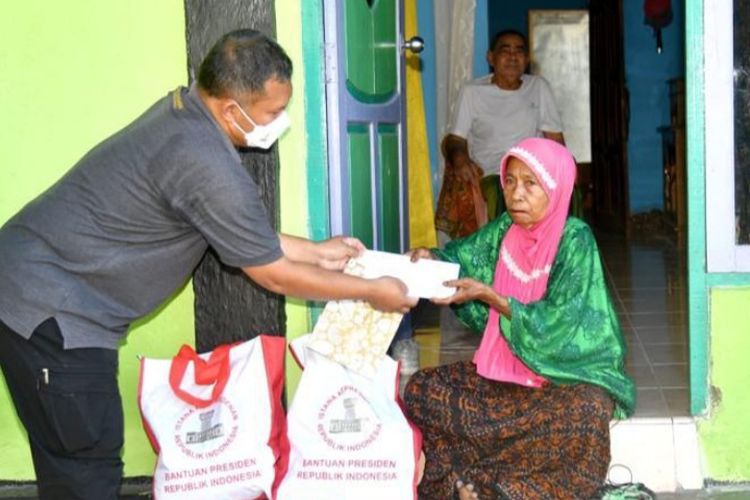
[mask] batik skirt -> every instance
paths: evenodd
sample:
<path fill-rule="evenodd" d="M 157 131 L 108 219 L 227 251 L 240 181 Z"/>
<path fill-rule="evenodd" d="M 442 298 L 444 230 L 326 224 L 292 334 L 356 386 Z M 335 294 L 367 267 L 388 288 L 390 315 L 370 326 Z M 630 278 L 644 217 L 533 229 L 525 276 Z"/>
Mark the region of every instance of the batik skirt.
<path fill-rule="evenodd" d="M 474 485 L 480 499 L 584 499 L 595 498 L 597 490 L 604 484 L 610 459 L 609 423 L 613 412 L 613 401 L 605 390 L 588 384 L 562 385 L 548 384 L 541 388 L 532 388 L 488 380 L 477 375 L 475 365 L 467 361 L 419 371 L 410 380 L 405 389 L 404 399 L 410 418 L 423 432 L 426 465 L 424 477 L 419 486 L 419 499 L 438 500 L 455 498 L 455 484 L 458 479 Z"/>

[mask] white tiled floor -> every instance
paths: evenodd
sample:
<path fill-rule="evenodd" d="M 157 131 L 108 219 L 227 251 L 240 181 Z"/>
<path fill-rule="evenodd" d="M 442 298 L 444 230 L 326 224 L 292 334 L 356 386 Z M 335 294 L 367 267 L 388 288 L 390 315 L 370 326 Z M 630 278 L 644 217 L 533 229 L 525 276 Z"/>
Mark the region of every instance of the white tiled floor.
<path fill-rule="evenodd" d="M 626 366 L 636 383 L 638 395 L 635 417 L 689 416 L 688 329 L 686 263 L 684 249 L 679 249 L 673 242 L 663 238 L 637 239 L 627 242 L 621 237 L 597 235 L 609 288 L 630 350 Z"/>

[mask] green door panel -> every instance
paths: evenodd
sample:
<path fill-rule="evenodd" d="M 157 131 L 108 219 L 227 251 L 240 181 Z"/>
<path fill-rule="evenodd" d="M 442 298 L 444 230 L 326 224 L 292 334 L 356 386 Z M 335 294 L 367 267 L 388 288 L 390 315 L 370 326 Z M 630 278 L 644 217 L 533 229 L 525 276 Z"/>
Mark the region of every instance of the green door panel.
<path fill-rule="evenodd" d="M 368 126 L 364 124 L 350 123 L 347 128 L 347 136 L 349 156 L 348 160 L 351 202 L 350 207 L 351 235 L 360 239 L 367 248 L 375 248 L 372 206 L 373 187 L 372 182 L 370 158 L 370 142 Z"/>
<path fill-rule="evenodd" d="M 380 193 L 380 201 L 379 205 L 382 209 L 381 227 L 379 229 L 379 233 L 383 250 L 397 253 L 401 251 L 400 236 L 400 182 L 399 159 L 399 137 L 397 127 L 391 124 L 380 124 L 378 128 L 379 166 Z"/>
<path fill-rule="evenodd" d="M 393 96 L 397 89 L 397 65 L 396 0 L 378 0 L 370 7 L 365 0 L 347 0 L 343 2 L 346 39 L 345 38 L 346 84 L 350 94 L 361 102 L 370 103 L 385 102 Z"/>

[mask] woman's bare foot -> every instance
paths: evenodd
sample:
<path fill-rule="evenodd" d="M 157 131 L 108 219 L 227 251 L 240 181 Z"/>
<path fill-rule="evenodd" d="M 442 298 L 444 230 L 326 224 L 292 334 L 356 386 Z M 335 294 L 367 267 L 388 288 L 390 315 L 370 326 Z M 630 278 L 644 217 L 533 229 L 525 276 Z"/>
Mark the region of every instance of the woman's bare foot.
<path fill-rule="evenodd" d="M 476 500 L 479 498 L 475 490 L 474 492 L 474 485 L 470 483 L 465 483 L 460 479 L 456 481 L 455 486 L 458 492 L 460 500 Z"/>

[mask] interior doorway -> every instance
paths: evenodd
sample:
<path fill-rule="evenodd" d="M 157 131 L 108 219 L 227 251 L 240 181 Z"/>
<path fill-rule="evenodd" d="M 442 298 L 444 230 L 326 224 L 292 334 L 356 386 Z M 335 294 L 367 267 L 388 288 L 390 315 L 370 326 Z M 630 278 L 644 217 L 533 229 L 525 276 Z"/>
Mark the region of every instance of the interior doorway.
<path fill-rule="evenodd" d="M 629 120 L 629 99 L 625 80 L 622 0 L 591 0 L 589 5 L 590 17 L 590 60 L 592 161 L 589 187 L 592 191 L 592 221 L 596 228 L 619 234 L 625 233 L 628 227 L 629 199 L 627 161 L 627 147 Z"/>

